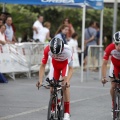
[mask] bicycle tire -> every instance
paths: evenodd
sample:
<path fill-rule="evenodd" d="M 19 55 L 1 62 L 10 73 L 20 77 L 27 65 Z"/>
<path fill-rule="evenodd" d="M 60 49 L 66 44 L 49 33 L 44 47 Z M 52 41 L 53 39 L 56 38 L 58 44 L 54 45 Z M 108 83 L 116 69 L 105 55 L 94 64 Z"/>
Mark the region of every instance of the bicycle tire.
<path fill-rule="evenodd" d="M 118 113 L 119 107 L 119 96 L 117 92 L 118 91 L 115 91 L 114 100 L 113 113 L 113 120 L 120 120 L 118 117 L 118 115 L 119 111 Z"/>
<path fill-rule="evenodd" d="M 60 102 L 60 120 L 63 120 L 64 116 L 64 106 L 63 95 L 63 91 L 61 91 L 61 97 L 62 95 Z"/>
<path fill-rule="evenodd" d="M 118 105 L 117 110 L 118 108 L 117 116 L 117 120 L 120 120 L 120 93 L 118 93 L 117 97 L 118 95 Z"/>
<path fill-rule="evenodd" d="M 54 116 L 51 114 L 51 110 L 52 104 L 54 99 L 53 96 L 51 96 L 49 102 L 48 107 L 47 120 L 54 120 Z"/>

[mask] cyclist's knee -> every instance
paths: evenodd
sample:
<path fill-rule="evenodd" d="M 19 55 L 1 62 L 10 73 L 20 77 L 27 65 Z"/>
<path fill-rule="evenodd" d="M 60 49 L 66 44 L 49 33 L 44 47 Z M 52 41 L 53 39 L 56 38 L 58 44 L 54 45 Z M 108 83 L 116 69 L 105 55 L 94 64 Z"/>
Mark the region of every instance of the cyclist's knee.
<path fill-rule="evenodd" d="M 117 84 L 113 83 L 111 85 L 111 89 L 115 89 L 116 85 Z"/>

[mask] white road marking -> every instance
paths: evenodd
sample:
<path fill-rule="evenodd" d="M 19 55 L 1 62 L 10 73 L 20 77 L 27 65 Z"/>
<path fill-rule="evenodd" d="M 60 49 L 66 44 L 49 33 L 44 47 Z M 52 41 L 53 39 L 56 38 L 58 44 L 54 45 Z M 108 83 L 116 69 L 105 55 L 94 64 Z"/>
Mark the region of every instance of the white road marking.
<path fill-rule="evenodd" d="M 100 97 L 106 96 L 110 94 L 108 93 L 106 94 L 101 95 L 94 97 L 90 97 L 82 99 L 75 100 L 70 102 L 71 103 L 75 103 L 87 100 L 94 99 Z"/>
<path fill-rule="evenodd" d="M 17 117 L 28 114 L 40 111 L 48 108 L 49 107 L 46 106 L 36 109 L 31 110 L 24 112 L 12 115 L 9 115 L 4 117 L 0 117 L 0 120 L 6 120 L 12 118 Z"/>
<path fill-rule="evenodd" d="M 0 117 L 0 120 L 7 120 L 12 118 L 21 116 L 32 113 L 40 111 L 48 108 L 48 106 L 46 106 L 36 109 L 31 110 L 24 112 L 12 115 L 9 115 L 4 117 Z M 83 101 L 93 99 L 100 97 L 102 97 L 110 94 L 108 93 L 109 94 L 105 94 L 94 97 L 89 97 L 84 99 L 80 99 L 72 101 L 71 100 L 72 105 L 74 103 Z"/>
<path fill-rule="evenodd" d="M 110 89 L 110 87 L 94 87 L 82 86 L 72 86 L 72 85 L 70 86 L 75 88 L 79 88 L 92 89 L 100 89 L 105 90 L 106 89 Z"/>

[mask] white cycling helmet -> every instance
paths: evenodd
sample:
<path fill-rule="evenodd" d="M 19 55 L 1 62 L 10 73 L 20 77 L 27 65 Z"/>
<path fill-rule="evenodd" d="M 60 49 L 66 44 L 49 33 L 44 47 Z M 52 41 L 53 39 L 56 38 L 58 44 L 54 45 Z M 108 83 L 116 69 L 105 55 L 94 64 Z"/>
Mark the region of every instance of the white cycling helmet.
<path fill-rule="evenodd" d="M 116 32 L 113 36 L 114 43 L 115 43 L 119 44 L 120 42 L 120 31 Z"/>

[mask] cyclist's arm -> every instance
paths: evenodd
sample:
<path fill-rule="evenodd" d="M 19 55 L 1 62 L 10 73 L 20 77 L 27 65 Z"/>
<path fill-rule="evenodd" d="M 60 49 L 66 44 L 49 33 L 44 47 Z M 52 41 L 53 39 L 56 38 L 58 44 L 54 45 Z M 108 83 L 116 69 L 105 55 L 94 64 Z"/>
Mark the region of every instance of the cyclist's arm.
<path fill-rule="evenodd" d="M 42 84 L 43 78 L 45 72 L 45 68 L 48 58 L 49 46 L 46 46 L 44 50 L 44 55 L 43 56 L 41 65 L 39 71 L 39 80 L 40 84 Z"/>
<path fill-rule="evenodd" d="M 106 77 L 107 67 L 108 61 L 111 54 L 111 51 L 113 47 L 112 43 L 111 45 L 108 45 L 105 50 L 104 53 L 102 67 L 102 79 Z"/>
<path fill-rule="evenodd" d="M 108 61 L 108 60 L 103 59 L 102 68 L 102 79 L 105 78 L 106 78 L 107 67 Z"/>
<path fill-rule="evenodd" d="M 46 65 L 42 63 L 40 67 L 39 74 L 39 80 L 40 84 L 42 84 L 43 78 L 45 71 L 45 67 Z"/>

